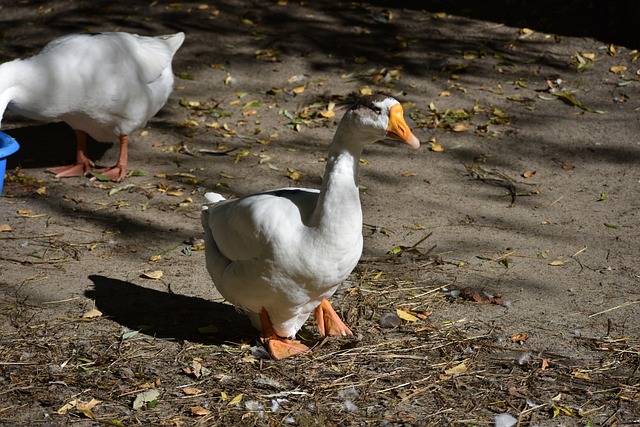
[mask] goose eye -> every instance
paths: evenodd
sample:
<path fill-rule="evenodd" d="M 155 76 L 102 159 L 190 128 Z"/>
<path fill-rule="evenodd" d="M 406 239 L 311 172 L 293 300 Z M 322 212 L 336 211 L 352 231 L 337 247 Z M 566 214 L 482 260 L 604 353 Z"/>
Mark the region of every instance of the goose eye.
<path fill-rule="evenodd" d="M 374 105 L 372 108 L 375 113 L 379 115 L 380 113 L 381 115 L 382 109 L 379 107 Z"/>

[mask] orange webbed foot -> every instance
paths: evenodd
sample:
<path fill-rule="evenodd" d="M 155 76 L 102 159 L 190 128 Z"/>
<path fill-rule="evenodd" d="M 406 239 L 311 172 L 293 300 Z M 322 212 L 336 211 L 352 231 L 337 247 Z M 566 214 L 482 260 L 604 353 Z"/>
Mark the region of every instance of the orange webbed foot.
<path fill-rule="evenodd" d="M 121 167 L 117 165 L 111 168 L 106 168 L 95 170 L 95 172 L 107 178 L 112 181 L 116 182 L 120 182 L 124 180 L 126 173 L 126 167 Z"/>
<path fill-rule="evenodd" d="M 351 331 L 343 322 L 334 310 L 328 300 L 323 299 L 321 303 L 314 311 L 314 315 L 319 334 L 322 336 L 330 335 L 337 336 L 353 335 Z"/>
<path fill-rule="evenodd" d="M 49 172 L 54 173 L 56 178 L 63 178 L 70 177 L 83 176 L 89 173 L 94 163 L 90 161 L 74 164 L 70 165 L 50 168 L 46 170 Z"/>
<path fill-rule="evenodd" d="M 262 331 L 261 338 L 269 354 L 275 359 L 281 359 L 310 351 L 308 347 L 297 340 L 291 340 L 280 337 L 276 334 L 267 311 L 263 308 L 260 314 L 260 318 L 262 326 Z"/>

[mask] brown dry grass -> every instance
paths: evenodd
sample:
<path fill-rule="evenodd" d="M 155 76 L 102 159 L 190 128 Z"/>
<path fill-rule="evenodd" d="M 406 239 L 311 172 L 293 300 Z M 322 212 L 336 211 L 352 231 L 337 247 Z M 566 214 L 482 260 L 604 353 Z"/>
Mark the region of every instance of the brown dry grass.
<path fill-rule="evenodd" d="M 0 342 L 0 422 L 7 425 L 249 425 L 271 426 L 280 425 L 491 425 L 494 415 L 506 412 L 518 417 L 518 425 L 617 425 L 635 411 L 640 397 L 639 377 L 640 343 L 635 338 L 577 338 L 571 343 L 590 356 L 578 361 L 526 347 L 526 343 L 501 342 L 491 334 L 474 335 L 473 326 L 464 321 L 434 323 L 428 313 L 449 304 L 477 304 L 451 297 L 430 275 L 439 269 L 438 261 L 417 250 L 382 260 L 371 260 L 363 262 L 336 303 L 358 335 L 347 339 L 326 339 L 315 343 L 311 354 L 282 361 L 259 358 L 255 339 L 245 337 L 244 342 L 209 344 L 211 336 L 204 335 L 196 342 L 174 342 L 142 333 L 125 335 L 128 331 L 106 317 L 83 319 L 78 307 L 70 308 L 67 316 L 46 321 L 41 309 L 25 300 L 2 300 L 2 338 Z M 404 321 L 398 328 L 382 328 L 377 319 L 398 309 L 418 315 L 418 321 Z M 158 400 L 138 410 L 131 409 L 136 396 L 151 388 L 159 391 Z M 100 402 L 86 411 L 81 405 L 94 399 Z M 313 340 L 313 329 L 302 331 L 305 339 Z M 422 279 L 414 278 L 420 270 Z M 585 365 L 587 358 L 595 363 Z"/>

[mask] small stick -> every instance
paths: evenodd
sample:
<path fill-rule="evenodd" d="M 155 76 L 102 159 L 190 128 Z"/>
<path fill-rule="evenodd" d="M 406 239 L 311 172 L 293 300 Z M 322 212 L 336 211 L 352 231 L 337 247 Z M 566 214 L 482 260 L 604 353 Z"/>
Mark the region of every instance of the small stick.
<path fill-rule="evenodd" d="M 610 312 L 617 309 L 625 307 L 631 305 L 640 303 L 640 299 L 635 301 L 630 301 L 617 306 L 592 314 L 588 316 L 590 318 L 603 314 Z"/>

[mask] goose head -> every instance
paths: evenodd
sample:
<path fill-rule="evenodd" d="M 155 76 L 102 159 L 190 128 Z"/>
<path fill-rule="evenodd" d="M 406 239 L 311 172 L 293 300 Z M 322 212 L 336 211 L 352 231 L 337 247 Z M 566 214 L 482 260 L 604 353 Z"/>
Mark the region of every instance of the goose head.
<path fill-rule="evenodd" d="M 359 142 L 363 145 L 387 138 L 398 140 L 406 143 L 415 148 L 419 148 L 420 142 L 411 131 L 404 118 L 402 105 L 395 99 L 384 95 L 371 95 L 360 98 L 345 114 L 340 124 L 340 130 L 336 133 L 345 134 L 352 143 Z"/>

